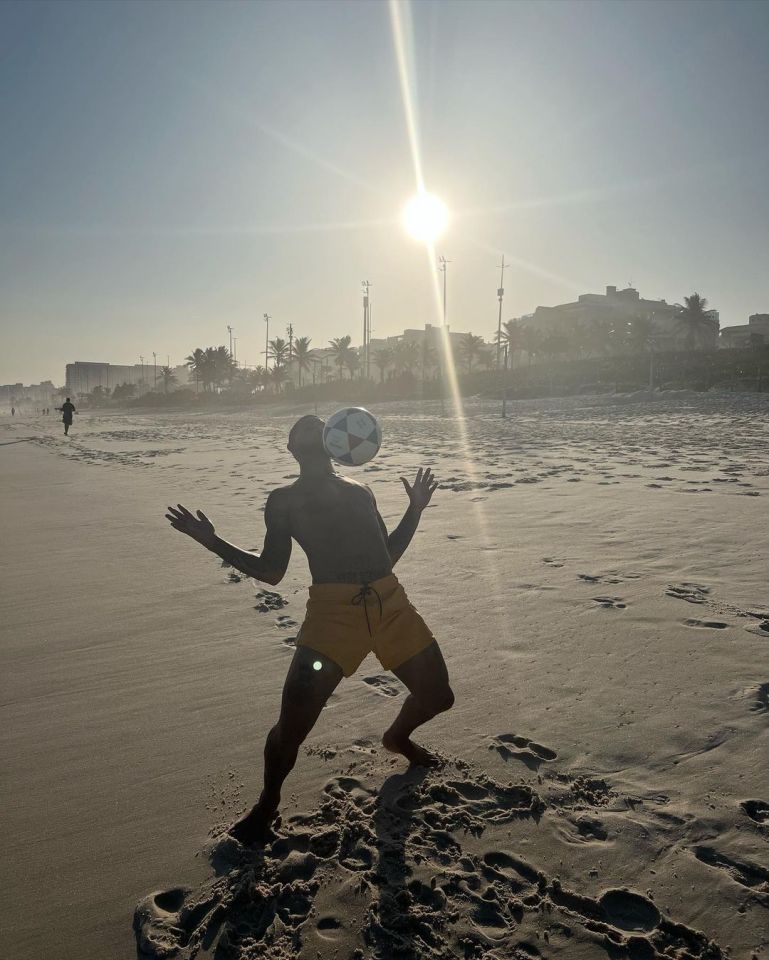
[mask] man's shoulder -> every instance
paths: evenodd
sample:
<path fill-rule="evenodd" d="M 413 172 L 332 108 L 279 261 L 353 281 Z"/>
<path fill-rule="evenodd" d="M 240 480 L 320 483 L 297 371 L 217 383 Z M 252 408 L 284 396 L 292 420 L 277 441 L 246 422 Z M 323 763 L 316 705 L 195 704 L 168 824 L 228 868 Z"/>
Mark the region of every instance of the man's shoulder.
<path fill-rule="evenodd" d="M 266 505 L 266 510 L 282 512 L 289 508 L 295 496 L 295 489 L 293 484 L 285 486 L 279 487 L 271 491 L 267 498 Z"/>

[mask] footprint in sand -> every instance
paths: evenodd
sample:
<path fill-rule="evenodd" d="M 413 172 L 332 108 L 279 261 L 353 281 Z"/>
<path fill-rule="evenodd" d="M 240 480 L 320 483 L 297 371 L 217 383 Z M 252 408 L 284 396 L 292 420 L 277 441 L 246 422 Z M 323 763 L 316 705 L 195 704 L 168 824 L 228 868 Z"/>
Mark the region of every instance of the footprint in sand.
<path fill-rule="evenodd" d="M 661 918 L 660 912 L 653 902 L 646 897 L 625 889 L 611 889 L 602 894 L 598 901 L 605 914 L 607 921 L 614 926 L 624 931 L 645 932 L 653 930 L 659 925 Z"/>
<path fill-rule="evenodd" d="M 567 843 L 576 844 L 581 844 L 595 842 L 605 842 L 608 838 L 608 832 L 602 821 L 595 817 L 583 814 L 573 818 L 563 815 L 563 825 L 558 831 Z"/>
<path fill-rule="evenodd" d="M 701 620 L 694 618 L 689 618 L 683 621 L 684 625 L 695 628 L 700 628 L 723 629 L 727 628 L 728 624 L 719 621 L 707 620 Z"/>
<path fill-rule="evenodd" d="M 564 566 L 565 560 L 558 558 L 545 557 L 547 558 L 542 558 L 542 562 L 551 567 L 556 568 L 560 568 Z"/>
<path fill-rule="evenodd" d="M 375 675 L 368 677 L 364 677 L 363 682 L 370 686 L 375 692 L 383 696 L 390 697 L 396 697 L 401 693 L 401 689 L 397 686 L 395 682 L 382 675 Z"/>
<path fill-rule="evenodd" d="M 753 705 L 750 708 L 751 712 L 769 712 L 769 683 L 764 683 L 759 686 L 755 692 L 755 697 Z"/>
<path fill-rule="evenodd" d="M 260 612 L 269 612 L 281 609 L 289 603 L 280 593 L 264 590 L 259 590 L 255 596 L 257 603 L 254 608 Z"/>
<path fill-rule="evenodd" d="M 666 590 L 666 595 L 677 599 L 696 604 L 703 604 L 707 602 L 707 596 L 710 592 L 710 588 L 704 585 L 688 582 L 683 582 L 678 584 L 669 584 Z"/>
<path fill-rule="evenodd" d="M 745 800 L 740 805 L 749 818 L 759 825 L 769 824 L 769 803 L 761 800 Z"/>
<path fill-rule="evenodd" d="M 516 759 L 520 760 L 528 767 L 535 770 L 544 762 L 550 762 L 557 758 L 556 751 L 532 741 L 525 737 L 508 733 L 495 736 L 489 745 L 489 749 L 495 749 L 504 760 Z"/>
<path fill-rule="evenodd" d="M 623 598 L 617 597 L 593 597 L 593 602 L 603 609 L 626 609 L 627 604 L 623 602 Z"/>
<path fill-rule="evenodd" d="M 316 926 L 317 931 L 322 938 L 327 940 L 331 940 L 335 939 L 338 932 L 343 926 L 342 922 L 339 918 L 332 916 L 325 916 L 318 919 Z"/>
<path fill-rule="evenodd" d="M 746 627 L 747 631 L 756 635 L 769 638 L 769 619 L 761 621 L 757 624 Z"/>
<path fill-rule="evenodd" d="M 482 832 L 485 823 L 506 823 L 519 818 L 539 817 L 545 808 L 545 803 L 533 789 L 524 784 L 505 786 L 486 777 L 485 782 L 470 780 L 446 780 L 430 784 L 424 791 L 428 802 L 438 802 L 441 815 L 435 818 L 434 826 L 444 831 L 450 831 L 459 828 L 478 833 Z M 443 839 L 444 846 L 456 845 L 456 840 L 446 835 Z M 433 816 L 428 812 L 425 819 L 432 820 Z"/>
<path fill-rule="evenodd" d="M 281 615 L 276 618 L 275 625 L 281 629 L 289 629 L 298 626 L 297 621 L 287 615 Z"/>
<path fill-rule="evenodd" d="M 207 926 L 217 906 L 217 898 L 195 897 L 192 890 L 186 887 L 177 887 L 164 891 L 157 891 L 144 898 L 136 907 L 133 923 L 137 938 L 137 944 L 142 955 L 160 958 L 169 957 L 176 954 L 180 948 L 189 946 L 200 926 Z"/>
<path fill-rule="evenodd" d="M 517 885 L 521 879 L 536 884 L 539 880 L 542 874 L 526 861 L 505 851 L 490 851 L 482 856 L 482 870 L 488 879 L 500 878 Z"/>
<path fill-rule="evenodd" d="M 738 884 L 758 891 L 757 896 L 762 904 L 769 906 L 769 870 L 761 865 L 735 859 L 706 845 L 697 845 L 693 850 L 695 857 L 703 863 L 711 867 L 723 870 Z"/>
<path fill-rule="evenodd" d="M 297 635 L 292 635 L 294 636 L 289 636 L 282 639 L 281 643 L 288 648 L 295 649 L 296 645 Z"/>

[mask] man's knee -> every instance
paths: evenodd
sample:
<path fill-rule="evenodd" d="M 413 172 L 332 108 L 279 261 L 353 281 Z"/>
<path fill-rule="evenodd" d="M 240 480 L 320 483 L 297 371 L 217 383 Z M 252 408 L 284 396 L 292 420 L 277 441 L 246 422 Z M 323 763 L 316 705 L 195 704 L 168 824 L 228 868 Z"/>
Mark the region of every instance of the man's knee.
<path fill-rule="evenodd" d="M 448 684 L 435 692 L 431 698 L 431 706 L 438 712 L 444 712 L 450 710 L 454 704 L 455 700 L 455 696 L 451 688 Z"/>
<path fill-rule="evenodd" d="M 310 733 L 317 721 L 326 699 L 308 684 L 298 683 L 292 685 L 293 696 L 288 701 L 283 703 L 279 719 L 274 729 L 274 736 L 283 749 L 290 750 L 298 749 Z"/>

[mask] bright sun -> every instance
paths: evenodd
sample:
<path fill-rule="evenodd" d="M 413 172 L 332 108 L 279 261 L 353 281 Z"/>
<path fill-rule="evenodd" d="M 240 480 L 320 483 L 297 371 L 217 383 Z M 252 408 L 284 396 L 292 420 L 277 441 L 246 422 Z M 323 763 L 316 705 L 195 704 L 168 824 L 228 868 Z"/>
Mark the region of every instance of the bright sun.
<path fill-rule="evenodd" d="M 421 192 L 412 198 L 406 205 L 403 211 L 402 218 L 403 225 L 410 236 L 418 241 L 429 244 L 434 242 L 444 231 L 448 223 L 448 210 L 445 204 L 435 195 L 425 192 Z"/>

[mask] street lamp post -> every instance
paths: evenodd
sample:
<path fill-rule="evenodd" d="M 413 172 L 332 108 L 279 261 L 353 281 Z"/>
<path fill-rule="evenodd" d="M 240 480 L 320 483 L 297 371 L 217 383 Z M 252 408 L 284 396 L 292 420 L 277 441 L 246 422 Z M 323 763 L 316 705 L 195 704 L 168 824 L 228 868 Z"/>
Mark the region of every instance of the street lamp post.
<path fill-rule="evenodd" d="M 498 322 L 496 358 L 496 369 L 499 370 L 500 363 L 501 341 L 502 309 L 504 290 L 504 271 L 509 265 L 506 266 L 503 253 L 501 267 L 501 275 L 500 284 L 497 293 L 499 303 Z"/>
<path fill-rule="evenodd" d="M 154 378 L 154 388 L 156 391 L 157 383 L 157 355 L 155 351 L 153 351 L 153 356 Z"/>
<path fill-rule="evenodd" d="M 286 369 L 286 373 L 290 376 L 290 369 L 293 358 L 293 326 L 290 322 L 285 329 L 289 338 L 289 351 L 285 365 Z"/>
<path fill-rule="evenodd" d="M 268 355 L 269 347 L 269 327 L 270 315 L 264 312 L 264 320 L 266 324 L 265 356 L 265 371 L 269 370 L 269 353 Z"/>
<path fill-rule="evenodd" d="M 369 281 L 362 281 L 363 295 L 363 336 L 364 358 L 366 380 L 370 378 L 370 336 L 371 332 L 370 315 L 370 287 L 371 285 Z"/>
<path fill-rule="evenodd" d="M 310 358 L 312 365 L 313 388 L 316 386 L 316 376 L 318 365 L 321 365 L 321 374 L 322 372 L 322 366 L 323 362 L 321 358 L 313 357 Z M 314 389 L 313 393 L 314 397 L 314 412 L 317 417 L 317 393 Z"/>
<path fill-rule="evenodd" d="M 508 389 L 506 385 L 503 388 L 502 415 L 502 418 L 505 419 L 507 415 L 507 407 Z M 506 343 L 504 347 L 504 369 L 507 370 L 508 352 L 508 344 Z"/>
<path fill-rule="evenodd" d="M 447 355 L 447 339 L 448 335 L 447 328 L 447 266 L 449 262 L 444 256 L 439 256 L 439 269 L 443 274 L 443 311 L 441 332 L 440 339 L 439 362 L 439 388 L 441 407 L 441 416 L 445 415 L 444 391 L 443 386 L 443 372 L 444 360 Z"/>

